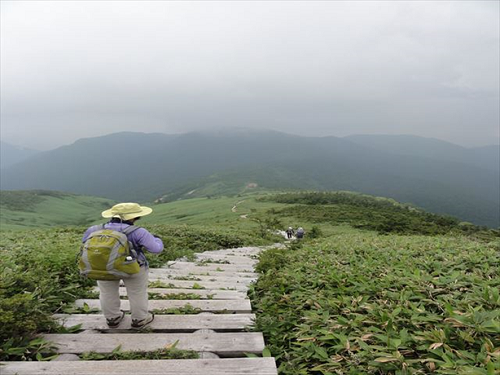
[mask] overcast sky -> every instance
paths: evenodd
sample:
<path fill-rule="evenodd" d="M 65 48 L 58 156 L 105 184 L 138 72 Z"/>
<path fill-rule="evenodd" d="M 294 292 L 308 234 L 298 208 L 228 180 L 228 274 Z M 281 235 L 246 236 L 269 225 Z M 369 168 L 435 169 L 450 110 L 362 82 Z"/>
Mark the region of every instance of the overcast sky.
<path fill-rule="evenodd" d="M 296 134 L 345 136 L 352 134 L 412 134 L 442 139 L 468 146 L 499 144 L 499 1 L 292 1 L 198 1 L 9 1 L 1 0 L 1 139 L 7 142 L 45 150 L 79 139 L 121 131 L 135 131 L 175 133 L 221 126 L 268 128 Z"/>

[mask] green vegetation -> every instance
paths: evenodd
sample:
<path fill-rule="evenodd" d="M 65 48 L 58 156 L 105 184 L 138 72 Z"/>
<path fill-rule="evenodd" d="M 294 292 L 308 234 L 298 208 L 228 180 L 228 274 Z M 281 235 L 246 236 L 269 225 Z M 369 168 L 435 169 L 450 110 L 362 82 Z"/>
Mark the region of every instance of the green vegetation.
<path fill-rule="evenodd" d="M 112 353 L 103 353 L 89 352 L 83 353 L 79 356 L 83 360 L 145 360 L 149 359 L 154 360 L 179 359 L 198 359 L 199 357 L 198 352 L 187 350 L 181 350 L 176 348 L 177 342 L 167 348 L 160 349 L 155 351 L 144 352 L 138 351 L 122 351 L 120 346 L 114 349 Z"/>
<path fill-rule="evenodd" d="M 230 248 L 246 246 L 248 244 L 264 244 L 269 242 L 262 239 L 257 238 L 255 234 L 251 232 L 237 232 L 226 229 L 212 227 L 182 226 L 152 225 L 143 225 L 151 232 L 162 239 L 166 249 L 169 249 L 156 256 L 149 257 L 149 262 L 151 267 L 158 267 L 169 261 L 185 257 L 192 257 L 194 253 L 223 248 Z"/>
<path fill-rule="evenodd" d="M 293 250 L 270 250 L 262 254 L 258 269 L 262 274 L 253 291 L 253 303 L 257 311 L 256 329 L 264 332 L 267 344 L 278 361 L 281 374 L 421 374 L 425 373 L 448 374 L 496 374 L 500 369 L 500 278 L 498 267 L 499 241 L 487 243 L 462 236 L 380 236 L 373 232 L 337 227 L 337 233 L 326 238 L 302 243 Z"/>
<path fill-rule="evenodd" d="M 112 200 L 53 191 L 39 190 L 32 190 L 28 191 L 0 191 L 0 230 L 24 229 L 57 226 L 65 226 L 88 225 L 96 220 L 102 211 L 110 207 L 115 203 Z"/>
<path fill-rule="evenodd" d="M 249 186 L 271 189 L 352 190 L 369 194 L 380 195 L 416 204 L 432 212 L 447 213 L 471 222 L 495 227 L 499 227 L 499 182 L 498 147 L 486 153 L 476 153 L 458 146 L 452 147 L 445 142 L 409 137 L 379 142 L 372 137 L 355 145 L 352 140 L 333 137 L 303 137 L 263 130 L 243 133 L 226 131 L 221 134 L 193 133 L 178 135 L 131 133 L 121 133 L 79 140 L 73 144 L 43 153 L 11 168 L 1 170 L 0 186 L 3 190 L 40 188 L 103 196 L 116 200 L 137 201 L 154 200 L 164 196 L 170 201 L 198 196 L 238 195 Z M 111 168 L 102 160 L 122 153 L 124 149 L 134 149 L 134 158 Z M 136 170 L 137 174 L 131 177 L 129 170 Z"/>
<path fill-rule="evenodd" d="M 0 264 L 0 342 L 10 341 L 0 347 L 0 359 L 19 358 L 34 358 L 37 352 L 32 350 L 29 345 L 37 332 L 54 329 L 55 325 L 50 316 L 52 312 L 58 311 L 61 307 L 79 297 L 84 287 L 91 286 L 91 282 L 79 278 L 76 266 L 75 259 L 80 243 L 81 231 L 75 229 L 37 230 L 17 232 L 3 232 L 0 241 L 0 256 L 2 260 Z"/>
<path fill-rule="evenodd" d="M 149 299 L 152 300 L 192 300 L 203 299 L 200 295 L 192 293 L 168 293 L 164 294 L 160 293 L 156 293 L 150 292 L 149 295 Z M 212 299 L 214 295 L 209 295 L 205 298 L 208 299 Z"/>
<path fill-rule="evenodd" d="M 27 231 L 3 231 L 0 240 L 0 323 L 0 355 L 0 360 L 34 359 L 52 355 L 50 350 L 46 350 L 45 344 L 41 344 L 33 337 L 39 332 L 49 332 L 58 329 L 50 316 L 56 312 L 77 312 L 71 304 L 76 298 L 85 298 L 95 283 L 80 277 L 76 265 L 76 256 L 85 227 L 57 229 L 39 229 Z M 147 227 L 151 232 L 163 238 L 167 250 L 158 256 L 150 255 L 149 259 L 152 266 L 158 266 L 168 261 L 191 255 L 195 252 L 231 247 L 265 243 L 265 241 L 248 233 L 235 234 L 223 229 L 156 225 Z M 91 312 L 88 306 L 77 311 Z"/>
<path fill-rule="evenodd" d="M 193 307 L 193 306 L 189 304 L 185 304 L 187 305 L 178 308 L 156 309 L 155 308 L 152 312 L 155 314 L 160 315 L 183 315 L 198 314 L 202 312 L 202 309 Z"/>
<path fill-rule="evenodd" d="M 293 217 L 315 223 L 325 223 L 331 225 L 339 225 L 346 224 L 356 228 L 374 230 L 380 233 L 439 235 L 444 234 L 463 234 L 472 235 L 481 238 L 489 239 L 500 236 L 500 231 L 476 226 L 469 223 L 462 223 L 456 218 L 429 213 L 410 205 L 399 203 L 391 199 L 376 197 L 348 192 L 302 192 L 300 193 L 288 193 L 265 197 L 261 200 L 272 201 L 294 205 L 278 210 L 273 209 L 270 213 L 278 217 Z M 318 237 L 317 226 L 313 235 Z"/>
<path fill-rule="evenodd" d="M 203 280 L 195 276 L 175 276 L 177 277 L 172 277 L 173 280 L 193 281 L 199 281 Z"/>
<path fill-rule="evenodd" d="M 195 252 L 241 246 L 270 244 L 284 239 L 272 235 L 278 229 L 302 226 L 306 231 L 306 239 L 289 243 L 286 249 L 273 249 L 263 253 L 257 266 L 261 276 L 250 292 L 257 315 L 256 329 L 263 332 L 272 355 L 277 358 L 280 375 L 321 374 L 452 374 L 491 375 L 500 373 L 500 276 L 498 262 L 500 247 L 498 231 L 461 222 L 453 218 L 426 213 L 420 209 L 391 200 L 346 192 L 326 193 L 307 192 L 278 194 L 246 192 L 237 197 L 201 198 L 154 205 L 154 213 L 138 222 L 164 241 L 167 251 L 149 258 L 152 267 L 183 257 L 192 260 Z M 75 258 L 85 226 L 74 227 L 3 231 L 0 245 L 0 360 L 41 360 L 53 356 L 51 345 L 35 338 L 37 332 L 60 330 L 50 318 L 54 312 L 71 311 L 73 300 L 89 296 L 94 283 L 78 277 Z M 183 308 L 155 311 L 159 314 L 192 314 L 202 311 L 187 305 Z M 196 299 L 190 294 L 150 295 L 159 299 Z M 150 287 L 173 288 L 168 282 L 150 282 Z M 61 201 L 76 199 L 75 196 L 43 198 Z M 34 198 L 31 208 L 38 213 L 41 202 Z M 127 354 L 126 358 L 144 358 L 145 353 Z M 92 221 L 99 218 L 100 208 L 96 205 Z M 105 359 L 99 354 L 92 353 L 88 358 Z M 57 224 L 49 216 L 43 224 Z M 78 311 L 92 312 L 87 305 Z M 27 216 L 33 212 L 12 211 Z M 193 289 L 204 287 L 195 283 Z"/>
<path fill-rule="evenodd" d="M 158 280 L 153 280 L 155 281 L 150 281 L 148 285 L 149 288 L 162 288 L 173 289 L 177 289 L 177 288 L 174 284 L 170 283 L 166 283 Z"/>

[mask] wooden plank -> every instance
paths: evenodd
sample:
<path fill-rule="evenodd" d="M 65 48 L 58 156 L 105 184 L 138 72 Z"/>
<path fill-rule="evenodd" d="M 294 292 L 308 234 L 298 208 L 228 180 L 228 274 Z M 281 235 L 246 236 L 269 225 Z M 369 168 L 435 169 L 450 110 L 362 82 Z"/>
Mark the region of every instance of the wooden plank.
<path fill-rule="evenodd" d="M 234 272 L 221 270 L 213 271 L 215 270 L 210 271 L 205 269 L 201 269 L 204 267 L 199 267 L 195 269 L 186 269 L 178 268 L 180 269 L 172 268 L 150 268 L 149 273 L 160 274 L 158 273 L 182 276 L 216 276 L 220 277 L 233 278 L 258 278 L 260 274 L 252 272 Z"/>
<path fill-rule="evenodd" d="M 241 247 L 239 248 L 230 248 L 218 250 L 210 250 L 207 252 L 219 252 L 217 251 L 224 252 L 237 252 L 241 253 L 256 252 L 260 252 L 264 251 L 264 249 L 260 247 Z"/>
<path fill-rule="evenodd" d="M 198 254 L 213 255 L 218 255 L 239 256 L 243 256 L 251 258 L 256 258 L 262 252 L 260 251 L 242 251 L 224 250 L 220 250 L 218 251 L 208 251 Z"/>
<path fill-rule="evenodd" d="M 273 358 L 240 358 L 236 359 L 170 360 L 138 360 L 116 361 L 89 361 L 67 362 L 1 362 L 0 366 L 2 375 L 38 375 L 42 374 L 51 375 L 164 375 L 277 375 L 277 369 Z"/>
<path fill-rule="evenodd" d="M 192 281 L 176 280 L 164 278 L 156 276 L 150 275 L 150 281 L 159 281 L 165 284 L 167 288 L 181 288 L 188 289 L 192 288 L 201 289 L 208 289 L 231 290 L 242 291 L 246 292 L 248 289 L 247 285 L 243 283 L 219 282 L 203 281 Z"/>
<path fill-rule="evenodd" d="M 252 313 L 249 299 L 242 299 L 238 300 L 149 300 L 149 310 L 161 309 L 181 308 L 189 304 L 194 308 L 201 309 L 202 312 L 215 312 L 238 313 Z M 82 299 L 75 301 L 76 306 L 81 307 L 86 304 L 91 308 L 100 309 L 100 304 L 99 300 L 89 299 Z M 121 300 L 121 309 L 125 311 L 130 311 L 129 300 Z"/>
<path fill-rule="evenodd" d="M 149 288 L 148 291 L 152 293 L 156 293 L 164 295 L 173 294 L 177 294 L 182 293 L 199 295 L 203 299 L 225 300 L 244 299 L 248 299 L 246 291 L 221 290 L 199 289 L 177 289 L 155 288 Z M 126 294 L 125 288 L 120 288 L 120 293 Z"/>
<path fill-rule="evenodd" d="M 240 258 L 245 261 L 251 260 L 256 261 L 258 257 L 258 255 L 257 254 L 247 253 L 241 253 L 225 251 L 206 251 L 208 252 L 196 253 L 195 252 L 195 256 L 200 257 L 200 256 L 207 257 L 215 256 L 216 257 L 221 257 Z"/>
<path fill-rule="evenodd" d="M 142 333 L 74 334 L 46 334 L 41 336 L 51 342 L 57 347 L 57 353 L 71 353 L 78 354 L 91 351 L 99 353 L 110 353 L 120 345 L 122 351 L 141 351 L 145 352 L 158 350 L 177 342 L 176 348 L 183 350 L 193 350 L 199 352 L 205 351 L 215 353 L 221 357 L 234 357 L 243 356 L 247 353 L 260 354 L 264 348 L 264 340 L 261 333 L 251 332 L 253 333 Z"/>
<path fill-rule="evenodd" d="M 196 258 L 197 261 L 204 261 L 208 263 L 218 263 L 219 261 L 224 262 L 223 264 L 246 265 L 252 266 L 259 262 L 257 260 L 246 257 L 240 256 L 215 255 L 204 255 L 203 253 L 197 255 Z M 230 263 L 224 263 L 228 261 Z"/>
<path fill-rule="evenodd" d="M 200 296 L 202 300 L 203 299 L 228 300 L 237 299 L 247 299 L 247 293 L 242 291 L 222 290 L 198 289 L 179 289 L 157 288 L 149 288 L 148 292 L 160 294 L 165 295 L 174 294 L 174 295 L 183 293 L 184 294 L 192 294 Z M 127 296 L 126 287 L 120 287 L 119 292 L 121 296 Z M 99 292 L 99 288 L 95 287 L 93 290 L 96 292 Z"/>
<path fill-rule="evenodd" d="M 192 270 L 213 271 L 221 270 L 235 272 L 245 272 L 254 273 L 254 266 L 249 266 L 243 265 L 243 266 L 228 264 L 215 264 L 207 263 L 202 265 L 197 263 L 189 262 L 177 261 L 167 262 L 167 268 L 179 269 L 188 270 L 192 269 Z"/>
<path fill-rule="evenodd" d="M 188 281 L 200 283 L 204 282 L 208 282 L 225 283 L 229 284 L 233 283 L 247 285 L 255 281 L 257 278 L 240 278 L 232 277 L 216 276 L 194 275 L 190 276 L 186 276 L 171 274 L 167 272 L 158 272 L 154 271 L 149 273 L 149 279 L 171 280 L 182 281 Z M 184 278 L 188 278 L 191 280 L 181 280 Z"/>
<path fill-rule="evenodd" d="M 255 319 L 255 314 L 221 314 L 197 315 L 156 315 L 154 321 L 147 327 L 154 332 L 192 332 L 202 329 L 208 329 L 220 332 L 240 331 L 250 327 Z M 131 317 L 127 315 L 117 329 L 111 329 L 107 326 L 106 321 L 103 315 L 93 314 L 57 314 L 53 317 L 58 320 L 63 326 L 67 328 L 81 324 L 81 328 L 85 330 L 96 330 L 106 332 L 113 332 L 126 331 L 130 330 Z"/>

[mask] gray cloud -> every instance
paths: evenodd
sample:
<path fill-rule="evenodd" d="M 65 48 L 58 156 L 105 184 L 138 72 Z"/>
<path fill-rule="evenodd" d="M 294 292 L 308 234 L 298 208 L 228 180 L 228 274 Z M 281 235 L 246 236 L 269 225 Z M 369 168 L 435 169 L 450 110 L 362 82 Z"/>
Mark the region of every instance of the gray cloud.
<path fill-rule="evenodd" d="M 499 143 L 499 3 L 495 1 L 451 1 L 267 2 L 71 1 L 7 2 L 1 1 L 1 135 L 4 140 L 32 147 L 49 148 L 80 138 L 127 130 L 166 132 L 178 132 L 227 125 L 269 128 L 301 134 L 342 136 L 359 133 L 407 133 L 439 138 L 466 145 Z"/>

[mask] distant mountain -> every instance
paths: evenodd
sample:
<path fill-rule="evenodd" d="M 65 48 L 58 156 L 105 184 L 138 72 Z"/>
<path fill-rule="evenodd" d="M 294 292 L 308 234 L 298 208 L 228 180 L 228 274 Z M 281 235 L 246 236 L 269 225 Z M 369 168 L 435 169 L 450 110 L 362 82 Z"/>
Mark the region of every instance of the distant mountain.
<path fill-rule="evenodd" d="M 421 157 L 437 160 L 441 160 L 462 163 L 496 171 L 500 170 L 500 146 L 496 145 L 476 148 L 467 148 L 441 140 L 410 135 L 354 135 L 343 138 L 360 145 L 381 151 L 396 154 Z"/>
<path fill-rule="evenodd" d="M 500 145 L 493 145 L 489 146 L 480 147 L 468 149 L 472 159 L 479 165 L 483 166 L 486 168 L 490 168 L 497 171 L 500 169 Z"/>
<path fill-rule="evenodd" d="M 242 190 L 250 182 L 266 188 L 285 189 L 348 190 L 388 197 L 411 203 L 433 212 L 450 214 L 475 223 L 495 226 L 499 226 L 499 171 L 450 158 L 451 151 L 444 156 L 430 147 L 424 155 L 404 154 L 361 144 L 353 140 L 334 137 L 300 137 L 272 131 L 256 131 L 239 129 L 208 132 L 196 132 L 178 135 L 131 133 L 122 133 L 80 140 L 71 145 L 39 154 L 37 158 L 28 160 L 2 171 L 1 189 L 44 189 L 59 190 L 106 197 L 118 200 L 152 200 L 164 196 L 168 199 L 180 197 L 196 189 L 205 190 L 207 195 Z M 442 149 L 439 140 L 436 147 Z"/>
<path fill-rule="evenodd" d="M 32 156 L 38 153 L 39 151 L 31 149 L 13 145 L 2 141 L 0 141 L 0 168 L 6 168 L 11 166 L 17 163 L 27 159 Z"/>

